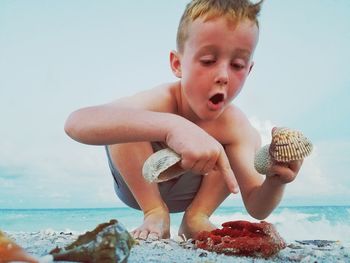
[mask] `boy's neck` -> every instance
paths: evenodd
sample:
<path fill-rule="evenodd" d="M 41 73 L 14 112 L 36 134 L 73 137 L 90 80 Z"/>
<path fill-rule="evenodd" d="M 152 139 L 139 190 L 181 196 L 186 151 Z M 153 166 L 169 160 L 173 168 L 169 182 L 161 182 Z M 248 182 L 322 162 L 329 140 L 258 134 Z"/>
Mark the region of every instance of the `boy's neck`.
<path fill-rule="evenodd" d="M 179 115 L 194 123 L 200 122 L 201 120 L 198 116 L 192 109 L 188 103 L 187 100 L 184 95 L 181 86 L 181 81 L 178 81 L 177 84 L 176 91 L 176 95 L 177 111 L 178 115 Z"/>

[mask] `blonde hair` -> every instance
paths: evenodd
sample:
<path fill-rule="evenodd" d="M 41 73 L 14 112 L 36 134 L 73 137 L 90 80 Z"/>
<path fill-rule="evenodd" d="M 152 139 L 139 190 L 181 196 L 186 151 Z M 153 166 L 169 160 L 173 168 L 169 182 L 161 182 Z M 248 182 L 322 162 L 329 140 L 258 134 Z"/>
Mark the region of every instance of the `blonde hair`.
<path fill-rule="evenodd" d="M 263 0 L 259 1 L 260 2 L 254 4 L 249 1 L 251 0 L 193 0 L 189 3 L 188 3 L 182 16 L 178 27 L 177 36 L 177 49 L 181 54 L 184 49 L 184 44 L 188 37 L 188 28 L 189 24 L 198 18 L 204 18 L 206 21 L 216 17 L 225 16 L 229 19 L 233 21 L 240 21 L 244 19 L 248 19 L 256 23 L 257 27 L 259 24 L 257 18 L 259 14 Z"/>

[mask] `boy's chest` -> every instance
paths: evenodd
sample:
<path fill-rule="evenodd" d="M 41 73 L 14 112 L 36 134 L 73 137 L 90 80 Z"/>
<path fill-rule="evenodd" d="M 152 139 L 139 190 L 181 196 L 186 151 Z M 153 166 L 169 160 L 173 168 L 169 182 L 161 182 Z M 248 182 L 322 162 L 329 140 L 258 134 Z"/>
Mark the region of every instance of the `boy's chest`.
<path fill-rule="evenodd" d="M 198 126 L 204 130 L 213 137 L 219 142 L 223 145 L 231 144 L 234 139 L 234 134 L 228 126 L 223 124 L 224 123 L 217 122 L 213 121 L 215 122 L 205 122 L 197 124 Z"/>

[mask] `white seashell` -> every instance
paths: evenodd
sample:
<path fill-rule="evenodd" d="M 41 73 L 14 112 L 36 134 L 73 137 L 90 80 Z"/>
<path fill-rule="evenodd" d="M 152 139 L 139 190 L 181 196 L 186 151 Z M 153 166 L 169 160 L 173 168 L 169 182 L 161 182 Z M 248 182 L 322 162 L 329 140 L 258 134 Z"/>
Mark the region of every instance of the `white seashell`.
<path fill-rule="evenodd" d="M 181 158 L 178 154 L 169 148 L 165 148 L 156 152 L 149 157 L 145 162 L 143 166 L 142 173 L 143 177 L 149 182 L 160 182 L 167 181 L 179 176 L 184 173 L 184 170 L 180 167 L 179 163 Z"/>
<path fill-rule="evenodd" d="M 268 173 L 268 168 L 271 163 L 275 161 L 280 162 L 288 162 L 303 159 L 309 155 L 310 155 L 313 147 L 311 141 L 307 138 L 299 131 L 293 130 L 288 128 L 282 127 L 277 128 L 275 127 L 272 131 L 272 139 L 271 144 L 267 145 L 263 147 L 256 153 L 254 163 L 255 168 L 259 173 L 267 175 Z"/>
<path fill-rule="evenodd" d="M 255 155 L 254 164 L 254 166 L 257 172 L 261 174 L 268 174 L 268 169 L 272 162 L 272 160 L 269 153 L 270 144 L 267 144 L 259 149 Z"/>

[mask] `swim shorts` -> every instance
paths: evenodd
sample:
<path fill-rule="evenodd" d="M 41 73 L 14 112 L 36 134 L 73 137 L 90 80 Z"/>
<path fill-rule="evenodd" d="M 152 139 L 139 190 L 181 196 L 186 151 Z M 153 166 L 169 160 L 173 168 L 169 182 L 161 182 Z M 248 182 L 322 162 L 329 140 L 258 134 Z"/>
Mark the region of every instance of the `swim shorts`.
<path fill-rule="evenodd" d="M 178 177 L 168 181 L 158 183 L 158 186 L 161 196 L 166 204 L 170 212 L 183 212 L 190 205 L 197 193 L 200 187 L 203 176 L 194 174 L 190 172 L 187 172 L 182 175 Z M 125 182 L 122 176 L 113 162 L 111 158 L 108 146 L 105 147 L 108 159 L 110 169 L 114 179 L 114 185 L 115 191 L 120 200 L 130 207 L 140 210 L 142 210 L 138 204 L 129 188 Z M 154 152 L 164 148 L 161 143 L 155 142 L 151 142 Z"/>

